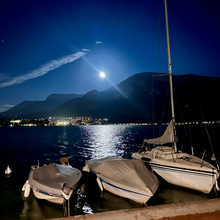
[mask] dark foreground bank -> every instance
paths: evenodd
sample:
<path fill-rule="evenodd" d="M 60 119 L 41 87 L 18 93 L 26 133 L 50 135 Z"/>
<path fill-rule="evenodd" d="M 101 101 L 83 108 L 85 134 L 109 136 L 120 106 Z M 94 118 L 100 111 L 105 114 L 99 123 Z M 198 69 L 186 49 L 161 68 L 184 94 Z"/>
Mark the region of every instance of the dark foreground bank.
<path fill-rule="evenodd" d="M 161 205 L 142 208 L 121 210 L 105 212 L 92 214 L 72 216 L 63 218 L 57 218 L 52 220 L 119 220 L 123 219 L 136 220 L 154 220 L 158 219 L 163 220 L 206 220 L 210 219 L 215 220 L 220 219 L 220 198 L 216 199 L 213 199 L 201 201 L 196 201 L 184 203 L 172 204 Z"/>

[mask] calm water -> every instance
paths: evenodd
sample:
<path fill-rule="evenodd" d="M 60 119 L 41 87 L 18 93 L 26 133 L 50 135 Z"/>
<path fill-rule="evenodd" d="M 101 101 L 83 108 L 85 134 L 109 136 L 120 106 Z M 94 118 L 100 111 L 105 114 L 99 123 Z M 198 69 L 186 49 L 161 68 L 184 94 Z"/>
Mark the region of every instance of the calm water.
<path fill-rule="evenodd" d="M 71 165 L 81 170 L 85 164 L 85 160 L 110 156 L 120 156 L 126 158 L 131 158 L 131 153 L 137 151 L 144 138 L 151 138 L 153 134 L 158 135 L 159 131 L 163 132 L 165 127 L 155 127 L 154 133 L 151 126 L 116 126 L 105 125 L 101 126 L 81 126 L 59 127 L 26 127 L 0 128 L 0 148 L 1 152 L 0 163 L 0 219 L 16 219 L 27 220 L 63 217 L 63 210 L 62 206 L 53 204 L 42 200 L 36 200 L 32 193 L 26 200 L 22 197 L 21 189 L 28 177 L 31 165 L 36 164 L 38 159 L 41 165 L 52 162 L 59 163 L 61 157 L 68 157 Z M 79 190 L 71 199 L 71 215 L 75 215 L 100 212 L 112 210 L 142 207 L 142 205 L 136 203 L 113 195 L 107 192 L 95 192 L 91 188 L 92 194 L 82 195 Z M 214 193 L 207 195 L 173 186 L 161 181 L 160 186 L 155 195 L 149 201 L 148 205 L 152 205 L 200 200 L 208 199 L 213 197 Z M 193 139 L 194 153 L 201 158 L 204 148 L 208 158 L 211 154 L 210 145 L 203 126 L 192 126 L 192 133 L 195 135 Z M 212 142 L 212 146 L 216 152 L 216 156 L 219 157 L 219 147 L 217 141 L 220 125 L 213 125 L 208 127 Z M 184 144 L 179 146 L 183 151 L 190 152 L 189 142 L 184 133 L 185 128 L 189 132 L 189 128 L 179 127 L 176 128 L 179 135 L 179 141 Z M 8 163 L 14 172 L 9 178 L 3 175 Z"/>

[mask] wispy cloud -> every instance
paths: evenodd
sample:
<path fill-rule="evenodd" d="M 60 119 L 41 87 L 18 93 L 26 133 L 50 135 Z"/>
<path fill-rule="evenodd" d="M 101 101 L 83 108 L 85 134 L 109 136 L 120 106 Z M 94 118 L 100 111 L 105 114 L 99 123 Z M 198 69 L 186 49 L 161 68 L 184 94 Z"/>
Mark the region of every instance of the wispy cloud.
<path fill-rule="evenodd" d="M 91 50 L 87 49 L 82 49 L 82 51 L 83 51 L 87 52 Z"/>
<path fill-rule="evenodd" d="M 36 78 L 40 76 L 44 75 L 48 72 L 56 69 L 65 64 L 70 63 L 78 59 L 87 53 L 81 51 L 70 55 L 68 55 L 66 56 L 56 60 L 53 60 L 44 65 L 37 69 L 30 72 L 30 73 L 12 78 L 6 82 L 2 83 L 0 83 L 0 88 L 10 86 L 12 85 L 21 83 L 27 80 Z M 82 50 L 84 51 L 88 51 L 90 50 L 84 49 Z"/>
<path fill-rule="evenodd" d="M 100 41 L 96 41 L 96 44 L 102 44 L 104 43 Z"/>
<path fill-rule="evenodd" d="M 0 112 L 3 112 L 8 110 L 13 107 L 14 107 L 14 105 L 10 105 L 5 102 L 7 101 L 2 102 L 4 101 L 0 101 Z"/>

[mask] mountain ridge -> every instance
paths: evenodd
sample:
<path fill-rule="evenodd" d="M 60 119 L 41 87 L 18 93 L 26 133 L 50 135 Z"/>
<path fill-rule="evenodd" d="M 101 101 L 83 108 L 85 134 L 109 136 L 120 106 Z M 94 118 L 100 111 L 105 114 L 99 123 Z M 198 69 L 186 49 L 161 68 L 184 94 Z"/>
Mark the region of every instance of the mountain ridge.
<path fill-rule="evenodd" d="M 99 118 L 109 118 L 111 123 L 136 122 L 153 122 L 169 121 L 171 117 L 169 83 L 169 77 L 163 73 L 143 72 L 131 76 L 118 84 L 103 91 L 92 90 L 83 95 L 76 95 L 72 98 L 69 93 L 65 95 L 57 94 L 52 94 L 43 102 L 36 101 L 32 102 L 25 101 L 3 113 L 11 117 L 15 117 L 15 113 L 19 114 L 23 110 L 21 115 L 32 118 L 47 117 L 76 117 L 81 116 Z M 220 82 L 220 78 L 195 75 L 190 73 L 189 75 L 173 75 L 174 100 L 175 104 L 175 112 L 177 121 L 187 120 L 194 120 L 198 121 L 209 120 L 219 120 L 219 116 L 220 108 L 217 101 L 220 94 L 219 90 Z M 58 103 L 59 95 L 62 101 Z M 56 100 L 56 104 L 49 101 Z M 0 118 L 4 114 L 0 114 Z M 64 96 L 67 99 L 64 101 Z"/>

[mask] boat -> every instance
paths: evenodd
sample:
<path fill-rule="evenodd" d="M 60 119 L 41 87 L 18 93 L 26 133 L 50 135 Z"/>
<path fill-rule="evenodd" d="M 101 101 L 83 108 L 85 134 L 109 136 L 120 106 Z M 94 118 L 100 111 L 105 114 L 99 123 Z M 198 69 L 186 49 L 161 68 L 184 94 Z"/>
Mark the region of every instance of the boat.
<path fill-rule="evenodd" d="M 11 168 L 10 168 L 8 164 L 7 167 L 5 171 L 5 175 L 8 175 L 9 176 L 12 172 Z"/>
<path fill-rule="evenodd" d="M 175 123 L 174 105 L 173 96 L 172 76 L 171 67 L 170 49 L 169 42 L 168 18 L 167 11 L 167 5 L 166 0 L 165 1 L 166 33 L 167 37 L 168 60 L 169 78 L 170 87 L 171 105 L 172 116 L 171 120 L 164 133 L 161 137 L 150 139 L 145 139 L 139 151 L 132 154 L 132 157 L 135 159 L 141 160 L 149 164 L 154 171 L 160 176 L 168 182 L 168 183 L 187 188 L 209 194 L 213 187 L 215 186 L 218 191 L 219 189 L 217 181 L 219 177 L 219 168 L 217 164 L 216 167 L 204 160 L 204 153 L 202 158 L 199 158 L 193 155 L 193 151 L 192 150 L 192 154 L 185 153 L 177 149 L 177 139 Z M 213 159 L 215 158 L 215 154 L 213 152 Z"/>
<path fill-rule="evenodd" d="M 151 169 L 149 166 L 149 168 L 140 160 L 126 159 L 119 157 L 106 157 L 104 158 L 87 160 L 83 169 L 83 171 L 91 172 L 97 176 L 97 182 L 102 192 L 104 189 L 118 196 L 124 197 L 134 201 L 145 205 L 148 200 L 154 195 L 159 185 L 159 181 L 157 177 Z"/>
<path fill-rule="evenodd" d="M 61 158 L 61 162 L 64 164 L 58 164 L 54 163 L 42 166 L 36 165 L 38 166 L 32 166 L 28 179 L 21 190 L 24 192 L 24 197 L 28 197 L 30 193 L 30 189 L 32 189 L 34 196 L 39 199 L 43 199 L 53 203 L 62 204 L 67 200 L 69 200 L 73 192 L 77 190 L 80 185 L 80 181 L 82 176 L 81 171 L 77 169 L 72 167 L 69 163 L 65 164 L 68 158 Z"/>

